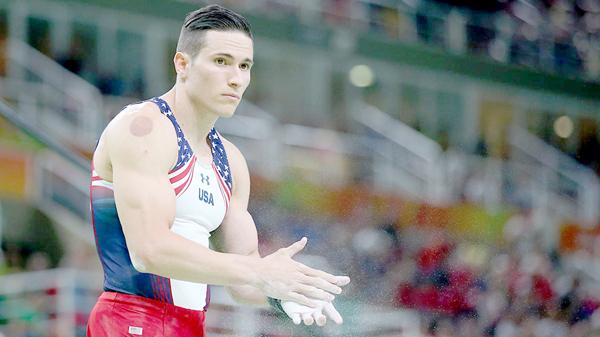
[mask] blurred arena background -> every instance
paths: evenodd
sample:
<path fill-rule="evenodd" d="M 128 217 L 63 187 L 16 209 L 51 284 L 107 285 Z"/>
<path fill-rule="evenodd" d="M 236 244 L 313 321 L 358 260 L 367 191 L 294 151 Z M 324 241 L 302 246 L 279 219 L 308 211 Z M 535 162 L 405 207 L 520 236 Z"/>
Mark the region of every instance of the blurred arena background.
<path fill-rule="evenodd" d="M 252 83 L 234 119 L 218 121 L 218 128 L 243 150 L 253 173 L 251 207 L 259 229 L 261 251 L 264 255 L 305 235 L 310 241 L 301 258 L 309 264 L 349 274 L 354 281 L 336 301 L 346 321 L 342 326 L 298 327 L 265 311 L 235 305 L 219 287 L 214 287 L 207 328 L 208 336 L 289 337 L 293 336 L 580 337 L 600 336 L 600 182 L 600 146 L 598 125 L 600 114 L 600 1 L 596 0 L 234 0 L 217 2 L 247 15 L 255 31 L 255 64 Z M 87 315 L 103 285 L 89 220 L 89 158 L 101 129 L 124 105 L 167 91 L 174 78 L 171 60 L 183 15 L 208 2 L 188 0 L 0 0 L 0 307 L 0 337 L 84 337 Z"/>

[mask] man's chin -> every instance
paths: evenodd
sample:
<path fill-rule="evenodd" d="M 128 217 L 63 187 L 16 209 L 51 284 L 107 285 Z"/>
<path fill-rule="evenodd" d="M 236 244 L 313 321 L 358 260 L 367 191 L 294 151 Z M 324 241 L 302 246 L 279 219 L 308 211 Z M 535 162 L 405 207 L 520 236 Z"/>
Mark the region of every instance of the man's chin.
<path fill-rule="evenodd" d="M 235 104 L 232 102 L 228 102 L 228 104 L 222 104 L 214 105 L 213 108 L 214 106 L 213 112 L 220 118 L 229 118 L 233 116 L 239 105 L 237 101 Z"/>
<path fill-rule="evenodd" d="M 234 113 L 235 115 L 235 108 L 230 110 L 229 109 L 225 110 L 219 111 L 218 116 L 221 118 L 229 118 L 233 117 Z"/>

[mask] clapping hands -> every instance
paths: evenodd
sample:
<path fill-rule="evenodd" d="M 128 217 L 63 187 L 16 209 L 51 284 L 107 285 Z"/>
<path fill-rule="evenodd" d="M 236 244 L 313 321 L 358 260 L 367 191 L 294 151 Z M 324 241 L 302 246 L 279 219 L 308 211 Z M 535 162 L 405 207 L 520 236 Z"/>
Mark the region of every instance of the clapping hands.
<path fill-rule="evenodd" d="M 311 325 L 315 323 L 319 326 L 324 326 L 329 318 L 337 324 L 343 324 L 343 319 L 331 302 L 323 301 L 318 301 L 318 306 L 314 308 L 303 305 L 290 301 L 282 301 L 281 305 L 284 311 L 292 320 L 297 325 L 303 322 L 306 325 Z"/>

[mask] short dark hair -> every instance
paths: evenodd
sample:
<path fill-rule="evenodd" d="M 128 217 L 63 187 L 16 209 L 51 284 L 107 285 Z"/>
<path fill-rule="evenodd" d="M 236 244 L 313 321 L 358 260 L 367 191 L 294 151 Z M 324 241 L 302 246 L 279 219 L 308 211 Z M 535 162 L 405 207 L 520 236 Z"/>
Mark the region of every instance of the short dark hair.
<path fill-rule="evenodd" d="M 245 33 L 248 37 L 253 38 L 250 25 L 244 17 L 237 13 L 231 10 L 218 5 L 209 5 L 187 14 L 179 36 L 177 47 L 177 52 L 184 52 L 189 54 L 193 57 L 198 53 L 202 46 L 203 39 L 206 31 L 210 30 L 227 31 L 239 31 Z"/>

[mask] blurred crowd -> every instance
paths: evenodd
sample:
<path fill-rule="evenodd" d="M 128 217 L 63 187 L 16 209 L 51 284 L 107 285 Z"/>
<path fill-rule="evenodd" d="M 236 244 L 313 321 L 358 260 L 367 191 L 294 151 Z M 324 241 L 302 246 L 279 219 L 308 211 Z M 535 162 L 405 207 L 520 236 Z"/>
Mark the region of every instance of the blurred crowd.
<path fill-rule="evenodd" d="M 297 3 L 281 0 L 260 1 L 232 0 L 225 3 L 235 8 L 241 8 L 279 17 L 295 17 L 306 23 L 326 22 L 332 25 L 350 25 L 354 28 L 362 27 L 390 38 L 411 42 L 417 41 L 461 52 L 467 51 L 501 61 L 559 73 L 570 77 L 579 76 L 590 79 L 598 79 L 600 75 L 600 0 L 489 0 L 483 1 L 463 0 L 358 1 L 348 0 L 310 1 Z M 195 0 L 179 0 L 189 2 Z"/>
<path fill-rule="evenodd" d="M 259 232 L 261 254 L 266 255 L 304 236 L 310 239 L 303 255 L 322 258 L 329 271 L 350 275 L 353 280 L 343 296 L 347 300 L 393 308 L 418 310 L 423 335 L 434 337 L 477 337 L 486 336 L 509 337 L 585 337 L 600 334 L 600 289 L 597 285 L 598 273 L 588 272 L 600 263 L 599 240 L 593 237 L 581 238 L 581 247 L 568 253 L 558 247 L 559 240 L 547 240 L 548 229 L 533 223 L 533 216 L 517 213 L 503 226 L 503 234 L 494 241 L 474 239 L 473 235 L 462 235 L 454 229 L 436 225 L 409 224 L 398 221 L 404 210 L 397 208 L 374 208 L 369 202 L 348 204 L 343 216 L 297 209 L 281 203 L 276 197 L 259 194 L 252 199 L 251 207 Z M 18 309 L 15 305 L 7 305 L 7 298 L 0 298 L 0 317 L 18 317 L 12 321 L 0 320 L 0 331 L 15 337 L 40 337 L 53 336 L 49 331 L 41 331 L 35 321 L 53 318 L 53 296 L 56 289 L 45 290 L 44 296 L 33 292 L 18 307 L 19 313 L 6 311 Z M 82 257 L 83 248 L 67 253 L 58 264 L 52 263 L 47 252 L 33 250 L 22 244 L 5 243 L 3 247 L 4 259 L 3 273 L 41 270 L 52 267 L 63 266 L 85 269 L 90 267 L 89 260 L 98 258 L 93 254 Z M 82 332 L 85 327 L 85 312 L 76 317 Z"/>
<path fill-rule="evenodd" d="M 486 1 L 444 0 L 364 1 L 348 0 L 337 0 L 293 2 L 282 0 L 249 1 L 245 0 L 222 1 L 225 5 L 250 13 L 257 12 L 262 15 L 301 21 L 310 25 L 326 23 L 334 27 L 350 27 L 366 30 L 386 37 L 411 43 L 418 42 L 437 46 L 461 53 L 468 52 L 505 62 L 556 73 L 562 76 L 578 77 L 594 80 L 600 79 L 600 0 L 490 0 Z M 126 78 L 118 71 L 99 73 L 88 41 L 82 36 L 74 36 L 68 49 L 59 55 L 54 55 L 51 51 L 49 31 L 37 30 L 29 39 L 30 44 L 71 71 L 81 76 L 98 87 L 104 95 L 142 97 L 144 85 L 141 67 Z M 0 16 L 0 42 L 6 33 L 6 20 Z M 5 62 L 0 51 L 0 74 Z M 178 0 L 185 2 L 197 3 L 197 0 Z"/>
<path fill-rule="evenodd" d="M 600 1 L 594 0 L 521 0 L 495 1 L 437 0 L 436 2 L 466 9 L 467 27 L 467 42 L 469 50 L 486 54 L 496 59 L 513 63 L 557 72 L 564 76 L 584 75 L 585 77 L 597 79 L 600 74 Z M 422 29 L 430 29 L 431 22 L 425 19 Z M 442 30 L 442 34 L 449 35 Z"/>
<path fill-rule="evenodd" d="M 510 61 L 514 63 L 536 67 L 553 69 L 563 75 L 571 76 L 575 74 L 587 73 L 591 77 L 597 78 L 600 73 L 600 1 L 592 0 L 569 1 L 565 0 L 538 0 L 536 1 L 514 1 L 507 6 L 506 11 L 516 25 L 512 27 L 512 40 L 510 46 Z"/>
<path fill-rule="evenodd" d="M 346 218 L 323 218 L 286 212 L 266 201 L 257 203 L 255 212 L 261 238 L 261 252 L 268 253 L 303 235 L 310 239 L 306 253 L 325 257 L 334 268 L 349 273 L 353 280 L 345 296 L 350 299 L 390 307 L 415 309 L 420 313 L 423 336 L 448 337 L 477 337 L 486 336 L 509 337 L 572 337 L 597 336 L 600 331 L 600 289 L 586 272 L 600 256 L 593 240 L 574 254 L 561 252 L 557 244 L 548 244 L 527 215 L 517 214 L 505 225 L 503 237 L 497 242 L 486 243 L 466 239 L 443 228 L 399 225 L 393 211 L 386 216 L 377 216 L 364 204 L 349 210 Z"/>
<path fill-rule="evenodd" d="M 24 294 L 22 298 L 14 298 L 0 295 L 0 337 L 59 337 L 56 334 L 52 335 L 40 328 L 39 321 L 54 320 L 56 317 L 55 290 L 49 284 L 49 289 Z M 12 273 L 31 272 L 45 270 L 57 266 L 52 264 L 49 255 L 45 252 L 32 247 L 25 242 L 3 242 L 2 249 L 4 259 L 0 263 L 0 277 Z"/>

